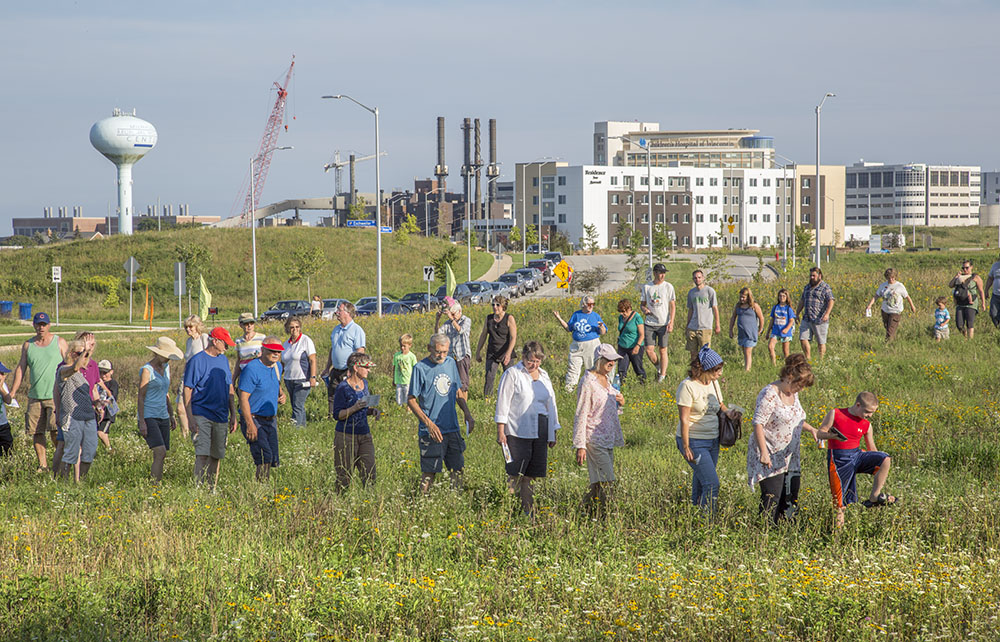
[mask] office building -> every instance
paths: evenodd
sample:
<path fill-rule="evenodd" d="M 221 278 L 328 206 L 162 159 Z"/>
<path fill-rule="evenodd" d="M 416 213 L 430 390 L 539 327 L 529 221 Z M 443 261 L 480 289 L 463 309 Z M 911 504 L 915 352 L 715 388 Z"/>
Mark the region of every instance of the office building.
<path fill-rule="evenodd" d="M 639 146 L 640 139 L 647 141 L 650 152 L 650 165 L 658 167 L 699 167 L 714 168 L 769 169 L 775 166 L 774 138 L 758 135 L 758 130 L 748 129 L 663 131 L 659 129 L 659 123 L 608 121 L 595 122 L 593 161 L 594 165 L 646 167 L 646 150 Z"/>
<path fill-rule="evenodd" d="M 846 169 L 846 214 L 848 223 L 868 221 L 875 225 L 961 226 L 978 224 L 980 203 L 983 196 L 981 192 L 981 171 L 979 166 L 946 166 L 912 163 L 891 165 L 861 161 Z"/>

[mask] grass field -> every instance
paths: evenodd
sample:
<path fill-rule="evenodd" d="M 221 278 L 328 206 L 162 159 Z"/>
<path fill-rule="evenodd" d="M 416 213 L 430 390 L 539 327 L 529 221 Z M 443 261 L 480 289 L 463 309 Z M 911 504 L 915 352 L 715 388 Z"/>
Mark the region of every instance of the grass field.
<path fill-rule="evenodd" d="M 179 250 L 198 254 L 188 266 L 193 299 L 197 307 L 197 274 L 202 272 L 222 317 L 235 319 L 239 312 L 252 310 L 251 238 L 248 229 L 186 229 L 155 233 L 139 233 L 132 236 L 117 236 L 97 241 L 82 240 L 0 253 L 0 285 L 5 299 L 34 303 L 34 309 L 54 310 L 55 290 L 50 278 L 52 265 L 62 265 L 63 282 L 60 287 L 60 316 L 119 321 L 128 320 L 128 291 L 123 264 L 133 255 L 142 267 L 137 277 L 148 280 L 155 303 L 156 319 L 168 323 L 177 317 L 177 299 L 173 290 L 174 266 Z M 376 252 L 374 232 L 366 230 L 292 227 L 262 228 L 257 233 L 259 310 L 265 310 L 279 299 L 307 299 L 307 280 L 293 276 L 305 255 L 313 254 L 318 260 L 316 272 L 309 279 L 308 290 L 325 298 L 346 298 L 352 300 L 375 294 Z M 383 239 L 383 293 L 395 298 L 411 291 L 425 291 L 421 267 L 442 254 L 450 242 L 413 235 L 406 246 L 395 243 L 395 235 L 384 234 Z M 87 281 L 92 277 L 107 277 L 117 289 L 120 303 L 110 307 L 102 305 L 106 293 Z M 493 264 L 490 255 L 473 249 L 472 265 L 473 279 L 484 273 Z M 467 257 L 465 245 L 457 244 L 459 256 L 455 264 L 457 280 L 465 280 Z M 139 284 L 134 294 L 133 318 L 142 321 L 144 284 Z M 188 302 L 186 295 L 182 302 L 185 316 Z"/>
<path fill-rule="evenodd" d="M 474 367 L 471 406 L 478 423 L 468 442 L 465 491 L 438 487 L 425 499 L 416 492 L 419 468 L 413 418 L 390 403 L 374 431 L 379 476 L 373 488 L 333 492 L 332 423 L 325 420 L 325 397 L 314 391 L 308 403 L 310 426 L 298 431 L 281 418 L 281 465 L 268 485 L 255 484 L 245 441 L 232 438 L 217 495 L 191 485 L 192 447 L 176 434 L 161 487 L 148 483 L 148 452 L 134 426 L 136 373 L 151 338 L 127 335 L 100 343 L 97 356 L 115 361 L 126 398 L 112 436 L 115 454 L 99 453 L 88 482 L 76 488 L 35 475 L 32 456 L 19 438 L 12 458 L 0 460 L 0 639 L 71 640 L 306 640 L 310 639 L 473 640 L 996 640 L 1000 582 L 1000 455 L 997 365 L 1000 333 L 981 315 L 973 342 L 958 335 L 939 345 L 929 336 L 933 301 L 957 269 L 959 254 L 843 256 L 825 271 L 837 297 L 826 360 L 814 364 L 817 384 L 799 396 L 814 425 L 830 408 L 849 405 L 859 389 L 874 390 L 882 403 L 872 422 L 876 443 L 895 460 L 887 489 L 902 500 L 890 510 L 849 509 L 845 528 L 834 533 L 822 451 L 804 443 L 801 513 L 797 523 L 770 528 L 757 517 L 757 495 L 746 486 L 746 440 L 720 455 L 721 514 L 710 524 L 689 504 L 691 476 L 674 443 L 676 386 L 683 377 L 681 333 L 673 333 L 667 385 L 628 386 L 622 419 L 627 445 L 616 452 L 617 496 L 607 521 L 589 521 L 578 508 L 588 477 L 572 460 L 571 436 L 574 399 L 557 387 L 562 428 L 537 498 L 543 514 L 533 523 L 518 515 L 505 487 L 490 403 L 482 398 L 482 369 Z M 552 305 L 569 315 L 573 300 L 513 304 L 522 340 L 539 339 L 551 354 L 544 366 L 554 379 L 562 379 L 569 338 L 550 317 Z M 377 365 L 371 380 L 373 391 L 392 398 L 391 359 L 397 335 L 410 331 L 421 345 L 432 329 L 430 316 L 363 320 Z M 896 343 L 886 347 L 880 322 L 862 312 L 887 265 L 896 266 L 919 311 L 905 314 Z M 736 343 L 724 335 L 715 343 L 727 362 L 723 391 L 728 402 L 752 409 L 757 392 L 777 375 L 759 346 L 753 371 L 744 374 Z M 780 286 L 798 293 L 807 276 L 801 270 L 754 289 L 767 310 Z M 330 324 L 313 321 L 304 328 L 323 353 L 329 345 Z M 718 287 L 724 328 L 740 284 Z M 599 296 L 598 311 L 609 321 L 620 292 Z M 469 310 L 477 337 L 486 309 Z M 994 255 L 977 256 L 977 271 L 985 272 Z M 23 423 L 19 413 L 11 413 L 15 433 Z"/>

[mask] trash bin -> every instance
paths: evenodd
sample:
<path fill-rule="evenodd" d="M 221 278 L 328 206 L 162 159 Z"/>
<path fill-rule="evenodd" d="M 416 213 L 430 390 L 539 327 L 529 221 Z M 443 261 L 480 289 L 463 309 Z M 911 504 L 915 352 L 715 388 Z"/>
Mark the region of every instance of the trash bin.
<path fill-rule="evenodd" d="M 20 320 L 29 321 L 32 319 L 32 303 L 19 303 L 19 316 Z"/>
<path fill-rule="evenodd" d="M 13 307 L 13 301 L 0 301 L 0 316 L 7 317 L 11 316 Z"/>

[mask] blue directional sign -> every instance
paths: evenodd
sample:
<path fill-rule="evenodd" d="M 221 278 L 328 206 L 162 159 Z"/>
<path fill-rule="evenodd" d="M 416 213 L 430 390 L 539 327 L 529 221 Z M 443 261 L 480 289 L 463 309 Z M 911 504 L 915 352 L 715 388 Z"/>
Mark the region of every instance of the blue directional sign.
<path fill-rule="evenodd" d="M 381 233 L 392 233 L 392 229 L 391 226 L 382 226 L 381 229 Z"/>
<path fill-rule="evenodd" d="M 352 219 L 347 221 L 347 227 L 375 227 L 375 221 L 370 219 Z"/>

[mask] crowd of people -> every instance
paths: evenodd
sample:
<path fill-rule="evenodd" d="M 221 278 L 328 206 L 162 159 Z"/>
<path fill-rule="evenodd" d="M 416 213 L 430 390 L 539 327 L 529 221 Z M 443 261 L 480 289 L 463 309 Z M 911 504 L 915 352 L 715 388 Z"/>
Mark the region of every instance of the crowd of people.
<path fill-rule="evenodd" d="M 174 429 L 193 440 L 195 455 L 193 475 L 197 482 L 215 487 L 231 434 L 241 431 L 261 482 L 280 464 L 277 416 L 281 405 L 289 404 L 293 426 L 306 426 L 306 400 L 321 379 L 326 386 L 328 415 L 335 422 L 334 457 L 337 490 L 346 490 L 355 478 L 364 486 L 376 480 L 376 460 L 371 425 L 381 419 L 380 396 L 369 389 L 369 374 L 375 365 L 351 302 L 338 306 L 325 367 L 319 372 L 315 342 L 303 333 L 300 318 L 285 322 L 286 339 L 260 332 L 253 314 L 240 314 L 241 335 L 235 341 L 223 326 L 208 330 L 196 315 L 184 320 L 187 341 L 183 352 L 170 337 L 158 337 L 138 373 L 137 428 L 151 452 L 150 477 L 160 482 Z M 763 387 L 756 399 L 747 446 L 747 482 L 760 490 L 760 513 L 775 523 L 795 516 L 801 475 L 800 443 L 803 430 L 827 449 L 827 469 L 837 525 L 844 523 L 844 507 L 859 500 L 855 476 L 869 473 L 874 479 L 865 506 L 886 506 L 898 501 L 884 491 L 892 458 L 877 450 L 868 421 L 879 405 L 873 393 L 860 391 L 853 406 L 831 410 L 818 428 L 809 425 L 797 395 L 814 383 L 810 360 L 812 341 L 824 357 L 835 298 L 820 269 L 813 268 L 793 310 L 790 291 L 781 288 L 767 318 L 749 287 L 741 288 L 730 317 L 729 334 L 742 350 L 744 370 L 751 370 L 753 348 L 766 335 L 772 365 L 780 342 L 784 359 L 777 379 Z M 578 466 L 587 465 L 589 483 L 582 503 L 591 514 L 604 515 L 615 489 L 614 449 L 625 445 L 621 421 L 625 400 L 622 390 L 631 369 L 638 385 L 646 382 L 645 358 L 651 363 L 658 383 L 666 380 L 669 337 L 675 325 L 676 296 L 663 264 L 656 264 L 650 281 L 639 287 L 637 309 L 628 297 L 618 301 L 617 341 L 604 342 L 608 327 L 588 294 L 567 322 L 555 309 L 552 315 L 571 337 L 564 389 L 576 393 L 572 442 Z M 71 342 L 52 334 L 49 316 L 41 311 L 32 320 L 36 335 L 23 344 L 10 389 L 5 382 L 9 369 L 0 365 L 0 454 L 9 453 L 14 442 L 5 410 L 26 380 L 25 428 L 36 455 L 40 474 L 49 471 L 48 444 L 55 448 L 51 469 L 59 478 L 85 479 L 101 443 L 111 453 L 110 429 L 120 413 L 119 389 L 111 362 L 93 360 L 97 342 L 92 332 L 80 332 Z M 484 323 L 473 355 L 484 367 L 484 398 L 495 398 L 494 420 L 508 487 L 526 514 L 534 514 L 534 483 L 547 475 L 549 450 L 556 446 L 560 424 L 553 381 L 542 366 L 546 349 L 537 341 L 525 341 L 518 351 L 518 327 L 504 297 L 497 296 Z M 437 475 L 447 469 L 452 487 L 462 487 L 466 441 L 476 424 L 467 402 L 473 354 L 471 339 L 473 322 L 452 299 L 437 314 L 424 359 L 414 353 L 414 336 L 403 333 L 392 361 L 395 402 L 416 416 L 421 492 L 429 493 Z M 719 495 L 720 415 L 729 411 L 719 381 L 725 362 L 711 344 L 721 329 L 718 297 L 701 270 L 694 270 L 687 298 L 686 347 L 689 352 L 687 375 L 677 387 L 676 449 L 692 471 L 691 502 L 715 512 Z M 986 310 L 985 291 L 990 291 L 990 319 L 1000 327 L 1000 260 L 991 267 L 986 284 L 966 260 L 950 283 L 959 331 L 971 340 L 977 310 Z M 895 268 L 889 268 L 865 309 L 867 317 L 878 299 L 887 342 L 895 339 L 905 304 L 917 311 Z M 950 317 L 945 296 L 936 299 L 932 330 L 936 341 L 947 340 Z M 797 321 L 802 353 L 789 354 Z M 182 383 L 172 388 L 172 373 Z M 235 363 L 226 356 L 235 347 Z"/>

